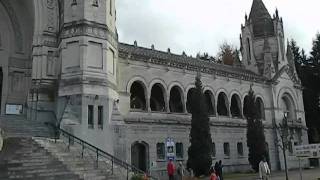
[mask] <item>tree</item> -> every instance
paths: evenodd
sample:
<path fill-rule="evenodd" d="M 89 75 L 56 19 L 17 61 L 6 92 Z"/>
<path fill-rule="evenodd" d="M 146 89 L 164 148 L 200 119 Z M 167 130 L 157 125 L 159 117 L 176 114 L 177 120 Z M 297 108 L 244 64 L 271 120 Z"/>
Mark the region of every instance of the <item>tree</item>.
<path fill-rule="evenodd" d="M 269 163 L 269 158 L 268 151 L 266 147 L 266 143 L 265 138 L 263 125 L 261 119 L 259 119 L 259 110 L 257 109 L 254 92 L 250 86 L 248 97 L 248 98 L 245 109 L 246 109 L 247 129 L 247 146 L 249 151 L 248 158 L 250 164 L 253 170 L 257 172 L 259 171 L 259 162 L 265 157 Z"/>
<path fill-rule="evenodd" d="M 313 64 L 317 67 L 319 66 L 320 60 L 320 34 L 318 33 L 317 32 L 316 37 L 313 41 L 313 45 L 312 50 L 310 53 L 311 54 L 310 59 Z"/>
<path fill-rule="evenodd" d="M 240 63 L 236 61 L 240 61 L 239 53 L 237 49 L 233 46 L 225 42 L 220 47 L 220 51 L 217 56 L 218 56 L 218 62 L 222 63 L 226 65 L 234 65 L 236 63 Z"/>
<path fill-rule="evenodd" d="M 203 175 L 208 175 L 210 167 L 212 163 L 211 155 L 212 149 L 212 141 L 210 131 L 209 119 L 206 108 L 207 109 L 205 101 L 205 97 L 203 91 L 202 82 L 201 84 L 200 76 L 197 76 L 195 80 L 195 90 L 191 97 L 191 109 L 192 118 L 191 122 L 190 141 L 191 145 L 188 150 L 188 156 L 187 167 L 192 169 L 196 177 Z"/>

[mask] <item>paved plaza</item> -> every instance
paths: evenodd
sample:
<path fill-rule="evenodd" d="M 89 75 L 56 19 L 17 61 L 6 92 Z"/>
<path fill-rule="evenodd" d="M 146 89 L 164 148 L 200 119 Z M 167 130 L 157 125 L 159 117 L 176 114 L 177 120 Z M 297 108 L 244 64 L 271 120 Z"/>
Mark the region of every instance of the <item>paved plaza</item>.
<path fill-rule="evenodd" d="M 302 170 L 302 179 L 305 180 L 316 180 L 320 179 L 320 168 L 316 168 L 312 169 L 308 169 Z M 230 180 L 254 180 L 258 179 L 258 174 L 250 175 L 244 175 L 241 174 L 237 175 L 226 175 L 226 178 L 223 179 Z M 295 170 L 293 170 L 289 171 L 289 180 L 300 180 L 299 168 Z M 276 172 L 271 174 L 271 180 L 285 180 L 285 173 L 283 172 Z"/>

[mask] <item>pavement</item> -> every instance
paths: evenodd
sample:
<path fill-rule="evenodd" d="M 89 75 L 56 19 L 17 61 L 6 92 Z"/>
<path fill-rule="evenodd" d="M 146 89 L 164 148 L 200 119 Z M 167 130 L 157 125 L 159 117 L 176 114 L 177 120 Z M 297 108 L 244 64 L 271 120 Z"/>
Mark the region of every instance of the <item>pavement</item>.
<path fill-rule="evenodd" d="M 320 168 L 315 168 L 311 169 L 306 169 L 302 170 L 302 180 L 320 180 Z M 244 175 L 238 174 L 234 174 L 232 175 L 226 175 L 226 179 L 225 177 L 224 180 L 257 180 L 258 178 L 258 174 L 250 174 Z M 290 170 L 288 173 L 289 180 L 300 180 L 300 176 L 299 169 L 295 169 L 297 170 Z M 271 173 L 271 178 L 270 176 L 269 180 L 285 180 L 285 172 L 273 172 L 275 173 Z"/>

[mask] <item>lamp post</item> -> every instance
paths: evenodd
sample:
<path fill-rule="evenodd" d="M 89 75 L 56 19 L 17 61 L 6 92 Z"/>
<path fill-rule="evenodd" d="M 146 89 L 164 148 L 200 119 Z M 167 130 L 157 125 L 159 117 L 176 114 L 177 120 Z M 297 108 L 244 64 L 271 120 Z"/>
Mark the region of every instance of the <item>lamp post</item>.
<path fill-rule="evenodd" d="M 276 129 L 279 134 L 281 142 L 281 144 L 278 144 L 281 149 L 282 149 L 284 161 L 285 168 L 286 180 L 288 180 L 288 170 L 287 165 L 286 150 L 288 149 L 289 143 L 288 139 L 289 135 L 289 129 L 287 120 L 288 112 L 284 112 L 284 116 L 282 122 L 275 126 Z"/>

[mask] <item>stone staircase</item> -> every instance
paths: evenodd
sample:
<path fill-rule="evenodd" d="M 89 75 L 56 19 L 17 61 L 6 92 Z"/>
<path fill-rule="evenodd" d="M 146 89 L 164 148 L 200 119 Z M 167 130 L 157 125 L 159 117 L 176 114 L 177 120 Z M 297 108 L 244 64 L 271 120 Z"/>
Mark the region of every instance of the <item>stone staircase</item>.
<path fill-rule="evenodd" d="M 45 121 L 37 120 L 27 120 L 25 116 L 6 115 L 8 116 L 0 116 L 0 128 L 4 131 L 5 135 L 5 137 L 53 137 L 54 133 L 52 128 L 45 125 Z"/>
<path fill-rule="evenodd" d="M 41 146 L 48 151 L 55 157 L 65 164 L 69 169 L 80 177 L 87 180 L 102 180 L 106 179 L 110 180 L 127 179 L 123 177 L 118 173 L 112 174 L 111 170 L 111 166 L 105 161 L 99 158 L 98 166 L 95 155 L 90 153 L 91 151 L 84 150 L 82 157 L 81 147 L 75 145 L 67 146 L 61 139 L 54 141 L 56 140 L 45 138 L 34 138 L 35 141 Z"/>
<path fill-rule="evenodd" d="M 111 175 L 111 173 L 99 166 L 101 168 L 97 168 L 95 162 L 87 157 L 81 158 L 81 155 L 75 154 L 71 151 L 67 150 L 60 141 L 56 145 L 52 141 L 44 138 L 21 138 L 15 137 L 6 139 L 4 144 L 4 148 L 2 152 L 0 152 L 0 180 L 7 180 L 13 179 L 20 180 L 90 180 L 121 179 Z M 50 151 L 49 151 L 45 148 L 50 148 Z"/>

